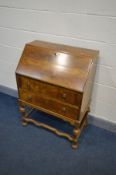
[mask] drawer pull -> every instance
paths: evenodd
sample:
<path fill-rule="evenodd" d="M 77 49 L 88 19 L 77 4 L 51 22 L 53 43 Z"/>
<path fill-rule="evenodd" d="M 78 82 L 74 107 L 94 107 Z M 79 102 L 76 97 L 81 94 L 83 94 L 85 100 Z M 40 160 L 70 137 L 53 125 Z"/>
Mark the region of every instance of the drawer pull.
<path fill-rule="evenodd" d="M 66 112 L 66 108 L 64 107 L 62 107 L 62 111 L 65 112 Z"/>
<path fill-rule="evenodd" d="M 62 95 L 62 99 L 63 97 L 65 99 L 67 96 L 66 92 L 65 94 L 64 92 Z"/>
<path fill-rule="evenodd" d="M 32 95 L 28 96 L 28 100 L 31 101 L 32 100 L 32 96 L 30 96 Z"/>

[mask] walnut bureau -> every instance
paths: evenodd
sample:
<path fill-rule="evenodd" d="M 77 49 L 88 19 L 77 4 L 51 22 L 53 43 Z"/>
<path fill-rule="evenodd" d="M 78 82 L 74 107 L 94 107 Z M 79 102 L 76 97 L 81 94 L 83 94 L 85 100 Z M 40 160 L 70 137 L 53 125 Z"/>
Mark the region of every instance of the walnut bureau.
<path fill-rule="evenodd" d="M 90 104 L 92 88 L 94 78 L 95 74 L 97 60 L 99 53 L 97 50 L 93 50 L 89 49 L 74 47 L 58 44 L 40 41 L 34 41 L 25 45 L 25 47 L 16 70 L 16 77 L 19 97 L 19 101 L 20 111 L 22 115 L 22 124 L 25 125 L 30 122 L 34 124 L 48 129 L 52 131 L 57 134 L 66 138 L 72 142 L 72 148 L 77 148 L 78 144 L 78 139 L 81 132 L 83 128 L 87 122 L 87 116 L 90 109 Z M 29 113 L 30 114 L 34 109 L 39 110 L 52 115 L 57 118 L 59 118 L 67 122 L 73 126 L 73 137 L 69 134 L 60 131 L 55 128 L 38 121 L 30 117 Z M 28 106 L 32 109 L 28 112 L 25 110 Z"/>

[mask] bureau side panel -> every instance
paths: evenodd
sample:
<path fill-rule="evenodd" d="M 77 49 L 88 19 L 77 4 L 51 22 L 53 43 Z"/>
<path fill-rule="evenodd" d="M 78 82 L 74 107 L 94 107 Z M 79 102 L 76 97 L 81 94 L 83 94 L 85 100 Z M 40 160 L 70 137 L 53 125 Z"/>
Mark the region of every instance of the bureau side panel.
<path fill-rule="evenodd" d="M 88 73 L 88 78 L 85 85 L 84 90 L 82 102 L 80 116 L 80 120 L 79 118 L 80 122 L 83 118 L 85 114 L 88 110 L 90 106 L 91 98 L 91 96 L 93 84 L 94 79 L 96 70 L 96 63 L 95 65 L 92 61 L 90 68 L 89 75 Z"/>

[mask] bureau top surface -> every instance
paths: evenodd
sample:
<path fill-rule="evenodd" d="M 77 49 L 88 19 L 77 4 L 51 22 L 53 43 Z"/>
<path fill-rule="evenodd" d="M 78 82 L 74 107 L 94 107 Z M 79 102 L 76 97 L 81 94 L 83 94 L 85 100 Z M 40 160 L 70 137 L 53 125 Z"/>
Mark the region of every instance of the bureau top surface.
<path fill-rule="evenodd" d="M 63 45 L 45 42 L 39 41 L 33 41 L 25 46 L 24 50 L 16 70 L 16 74 L 18 74 L 39 80 L 70 89 L 81 92 L 83 92 L 84 86 L 87 80 L 89 72 L 93 63 L 96 62 L 97 57 L 99 52 L 94 50 L 80 48 Z"/>

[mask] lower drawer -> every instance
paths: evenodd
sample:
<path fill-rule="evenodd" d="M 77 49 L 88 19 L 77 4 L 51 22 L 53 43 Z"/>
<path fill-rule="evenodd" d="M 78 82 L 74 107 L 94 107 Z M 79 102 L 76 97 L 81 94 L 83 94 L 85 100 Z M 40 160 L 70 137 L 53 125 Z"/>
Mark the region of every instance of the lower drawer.
<path fill-rule="evenodd" d="M 22 90 L 21 89 L 19 93 L 20 97 L 20 100 L 22 100 L 29 103 L 42 108 L 46 109 L 61 115 L 69 118 L 77 120 L 79 115 L 79 111 L 78 107 L 74 107 L 60 102 L 59 101 L 48 98 L 45 97 L 41 95 L 37 95 L 33 93 Z"/>

